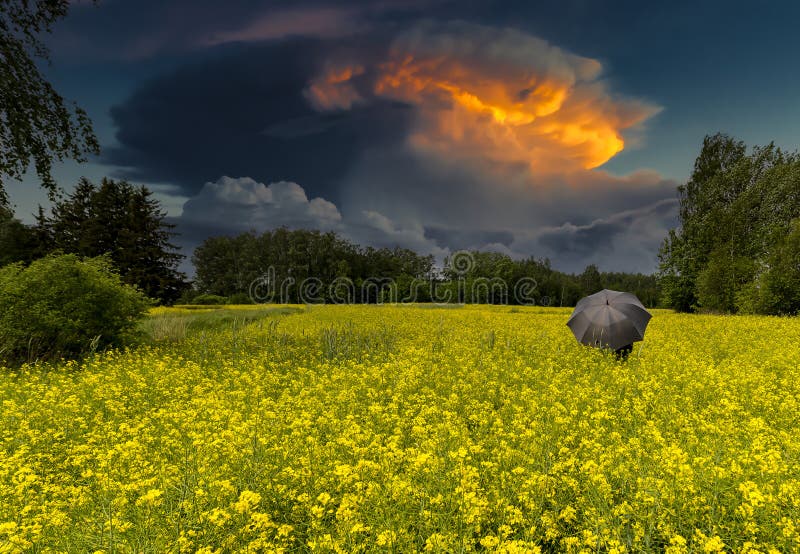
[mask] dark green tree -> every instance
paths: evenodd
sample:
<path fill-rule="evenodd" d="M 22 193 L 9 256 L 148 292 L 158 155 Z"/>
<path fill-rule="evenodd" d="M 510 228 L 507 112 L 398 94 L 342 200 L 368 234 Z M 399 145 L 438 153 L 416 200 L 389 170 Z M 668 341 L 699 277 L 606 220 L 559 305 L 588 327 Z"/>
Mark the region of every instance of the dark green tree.
<path fill-rule="evenodd" d="M 253 233 L 246 233 L 235 237 L 221 236 L 208 238 L 195 250 L 192 256 L 192 262 L 196 271 L 195 284 L 198 290 L 204 293 L 219 296 L 228 296 L 239 293 L 247 293 L 250 283 L 258 277 L 260 272 L 257 255 L 257 236 Z M 266 273 L 268 268 L 264 267 L 262 272 Z"/>
<path fill-rule="evenodd" d="M 406 298 L 415 279 L 427 279 L 433 271 L 433 257 L 421 256 L 410 250 L 399 248 L 362 248 L 333 233 L 311 230 L 278 228 L 261 234 L 246 233 L 233 237 L 212 237 L 207 239 L 195 250 L 192 259 L 196 272 L 196 287 L 201 292 L 227 297 L 249 293 L 252 284 L 257 280 L 269 277 L 270 285 L 259 289 L 260 301 L 269 299 L 301 302 L 300 285 L 309 278 L 321 286 L 313 295 L 318 300 L 331 300 L 333 294 L 330 287 L 338 278 L 351 280 L 352 300 L 356 302 L 375 302 L 382 293 L 376 286 L 369 287 L 369 279 L 393 278 L 399 287 L 393 294 L 396 298 Z"/>
<path fill-rule="evenodd" d="M 97 187 L 84 177 L 69 196 L 55 203 L 50 218 L 41 216 L 38 228 L 42 235 L 47 235 L 53 249 L 86 257 L 108 255 L 119 271 L 124 283 L 138 286 L 146 295 L 170 304 L 179 297 L 184 287 L 184 276 L 176 270 L 182 257 L 171 242 L 173 226 L 165 221 L 166 214 L 146 187 L 136 187 L 124 181 L 105 179 Z"/>
<path fill-rule="evenodd" d="M 773 249 L 764 270 L 754 282 L 743 289 L 737 296 L 738 306 L 743 312 L 777 315 L 795 315 L 800 313 L 800 218 L 793 220 L 787 234 L 780 239 Z"/>
<path fill-rule="evenodd" d="M 716 241 L 720 216 L 724 207 L 734 199 L 736 187 L 730 178 L 730 171 L 747 155 L 744 143 L 722 133 L 705 136 L 700 153 L 695 161 L 693 171 L 687 183 L 678 187 L 680 207 L 679 215 L 681 224 L 680 230 L 669 234 L 661 248 L 659 273 L 662 279 L 663 301 L 667 306 L 680 311 L 693 311 L 697 306 L 697 280 L 699 272 L 706 264 Z"/>
<path fill-rule="evenodd" d="M 718 134 L 705 139 L 689 182 L 679 188 L 681 228 L 670 232 L 661 247 L 659 274 L 664 303 L 669 307 L 684 311 L 698 309 L 727 312 L 742 310 L 776 312 L 764 303 L 762 280 L 776 276 L 771 269 L 776 253 L 789 230 L 791 222 L 800 215 L 800 163 L 796 154 L 786 153 L 773 144 L 753 148 L 749 155 L 744 144 L 725 135 Z"/>
<path fill-rule="evenodd" d="M 656 275 L 649 275 L 638 273 L 608 272 L 601 272 L 601 280 L 604 287 L 613 290 L 626 291 L 635 294 L 642 302 L 645 306 L 652 307 L 657 307 L 659 300 L 659 289 Z"/>
<path fill-rule="evenodd" d="M 7 207 L 0 206 L 0 267 L 11 263 L 18 262 L 28 263 L 37 257 L 40 251 L 36 231 L 13 217 L 13 212 Z"/>
<path fill-rule="evenodd" d="M 7 204 L 8 199 L 3 184 L 5 178 L 21 179 L 32 163 L 43 187 L 54 197 L 57 187 L 51 173 L 53 162 L 68 159 L 85 162 L 88 154 L 98 154 L 99 146 L 87 114 L 75 105 L 68 105 L 42 74 L 36 60 L 49 60 L 48 50 L 40 38 L 42 34 L 50 32 L 54 23 L 67 15 L 71 4 L 70 0 L 2 0 L 0 4 L 0 205 Z"/>
<path fill-rule="evenodd" d="M 586 267 L 579 278 L 580 284 L 584 295 L 589 295 L 598 292 L 604 288 L 601 275 L 596 265 L 592 264 Z"/>

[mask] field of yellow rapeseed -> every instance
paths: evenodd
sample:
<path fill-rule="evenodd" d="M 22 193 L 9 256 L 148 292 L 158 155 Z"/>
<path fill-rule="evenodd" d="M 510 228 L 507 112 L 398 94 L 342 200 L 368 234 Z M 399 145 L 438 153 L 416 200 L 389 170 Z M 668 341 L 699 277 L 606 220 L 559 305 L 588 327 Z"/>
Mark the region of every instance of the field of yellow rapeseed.
<path fill-rule="evenodd" d="M 576 343 L 565 323 L 570 310 L 553 308 L 384 306 L 312 306 L 272 312 L 224 327 L 195 329 L 135 350 L 97 355 L 83 363 L 0 370 L 0 552 L 338 552 L 393 551 L 468 552 L 797 552 L 800 545 L 800 321 L 788 318 L 695 316 L 657 312 L 627 363 Z M 170 317 L 168 309 L 152 317 Z"/>

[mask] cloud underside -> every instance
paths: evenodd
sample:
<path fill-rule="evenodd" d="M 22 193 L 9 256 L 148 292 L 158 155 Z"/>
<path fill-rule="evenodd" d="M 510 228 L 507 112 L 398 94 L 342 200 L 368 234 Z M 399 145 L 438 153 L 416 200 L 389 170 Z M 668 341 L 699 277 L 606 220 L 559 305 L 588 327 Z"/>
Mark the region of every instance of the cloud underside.
<path fill-rule="evenodd" d="M 618 178 L 599 167 L 642 136 L 645 123 L 661 109 L 647 102 L 614 94 L 597 60 L 578 56 L 523 32 L 464 23 L 418 23 L 399 31 L 367 29 L 355 23 L 334 40 L 324 17 L 304 19 L 288 14 L 283 20 L 258 21 L 210 40 L 223 51 L 215 60 L 182 68 L 149 83 L 112 112 L 119 146 L 107 150 L 106 162 L 121 168 L 120 175 L 143 182 L 174 182 L 176 194 L 188 198 L 181 220 L 199 236 L 204 222 L 233 231 L 288 226 L 335 230 L 359 242 L 381 246 L 401 245 L 438 256 L 458 248 L 490 248 L 518 256 L 547 256 L 563 269 L 576 270 L 591 262 L 608 269 L 652 271 L 658 244 L 675 219 L 674 183 L 646 170 Z M 314 36 L 285 38 L 282 31 L 306 24 Z"/>

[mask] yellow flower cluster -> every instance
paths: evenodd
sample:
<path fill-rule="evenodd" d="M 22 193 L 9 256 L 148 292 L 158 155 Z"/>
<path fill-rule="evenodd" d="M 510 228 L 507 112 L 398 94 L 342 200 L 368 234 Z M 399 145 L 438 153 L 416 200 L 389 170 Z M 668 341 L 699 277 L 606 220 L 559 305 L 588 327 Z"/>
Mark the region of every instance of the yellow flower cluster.
<path fill-rule="evenodd" d="M 800 321 L 787 318 L 695 316 L 658 312 L 627 362 L 577 343 L 565 325 L 570 310 L 553 308 L 394 306 L 310 306 L 295 311 L 271 312 L 249 324 L 189 333 L 183 340 L 98 355 L 82 363 L 0 369 L 0 551 L 119 552 L 474 552 L 532 553 L 551 552 L 797 552 L 800 545 Z"/>

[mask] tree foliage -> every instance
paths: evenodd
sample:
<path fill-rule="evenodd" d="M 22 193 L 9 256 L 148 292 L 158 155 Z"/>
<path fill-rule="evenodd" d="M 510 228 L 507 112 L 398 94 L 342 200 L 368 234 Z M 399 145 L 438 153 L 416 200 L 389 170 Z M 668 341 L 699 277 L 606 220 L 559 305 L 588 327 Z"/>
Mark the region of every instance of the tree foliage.
<path fill-rule="evenodd" d="M 250 293 L 253 286 L 259 286 L 259 293 L 297 303 L 314 296 L 327 301 L 338 299 L 329 286 L 348 278 L 352 283 L 350 290 L 365 291 L 365 298 L 347 298 L 348 301 L 376 301 L 382 287 L 378 282 L 374 287 L 364 283 L 365 279 L 388 277 L 407 283 L 416 278 L 425 279 L 433 269 L 433 257 L 421 256 L 408 249 L 361 248 L 331 232 L 324 233 L 316 230 L 292 230 L 281 228 L 259 234 L 247 233 L 232 237 L 223 236 L 206 239 L 195 251 L 192 258 L 196 272 L 196 284 L 200 292 L 225 297 Z M 300 286 L 304 282 L 319 285 L 317 290 L 301 291 Z M 270 282 L 256 283 L 261 278 Z M 285 290 L 280 290 L 281 284 L 285 285 Z"/>
<path fill-rule="evenodd" d="M 10 209 L 0 205 L 0 267 L 16 262 L 23 262 L 28 263 L 35 258 L 39 250 L 37 236 L 35 230 L 25 225 L 14 217 Z"/>
<path fill-rule="evenodd" d="M 87 114 L 75 105 L 68 105 L 41 73 L 35 59 L 48 60 L 48 51 L 40 37 L 44 33 L 50 32 L 53 24 L 68 14 L 70 0 L 3 0 L 0 4 L 0 205 L 7 204 L 7 196 L 3 186 L 4 178 L 21 179 L 32 163 L 42 185 L 53 197 L 58 187 L 51 174 L 53 162 L 68 159 L 85 162 L 87 154 L 99 153 L 99 146 Z"/>
<path fill-rule="evenodd" d="M 600 273 L 596 265 L 590 264 L 583 271 L 579 278 L 582 289 L 588 294 L 593 294 L 603 289 L 602 280 Z"/>
<path fill-rule="evenodd" d="M 753 148 L 749 155 L 743 143 L 723 134 L 706 137 L 689 181 L 678 189 L 680 201 L 680 229 L 671 231 L 660 249 L 660 280 L 665 304 L 681 311 L 704 310 L 726 312 L 797 313 L 786 287 L 791 281 L 791 234 L 800 215 L 800 159 L 797 154 L 784 152 L 773 144 Z"/>

